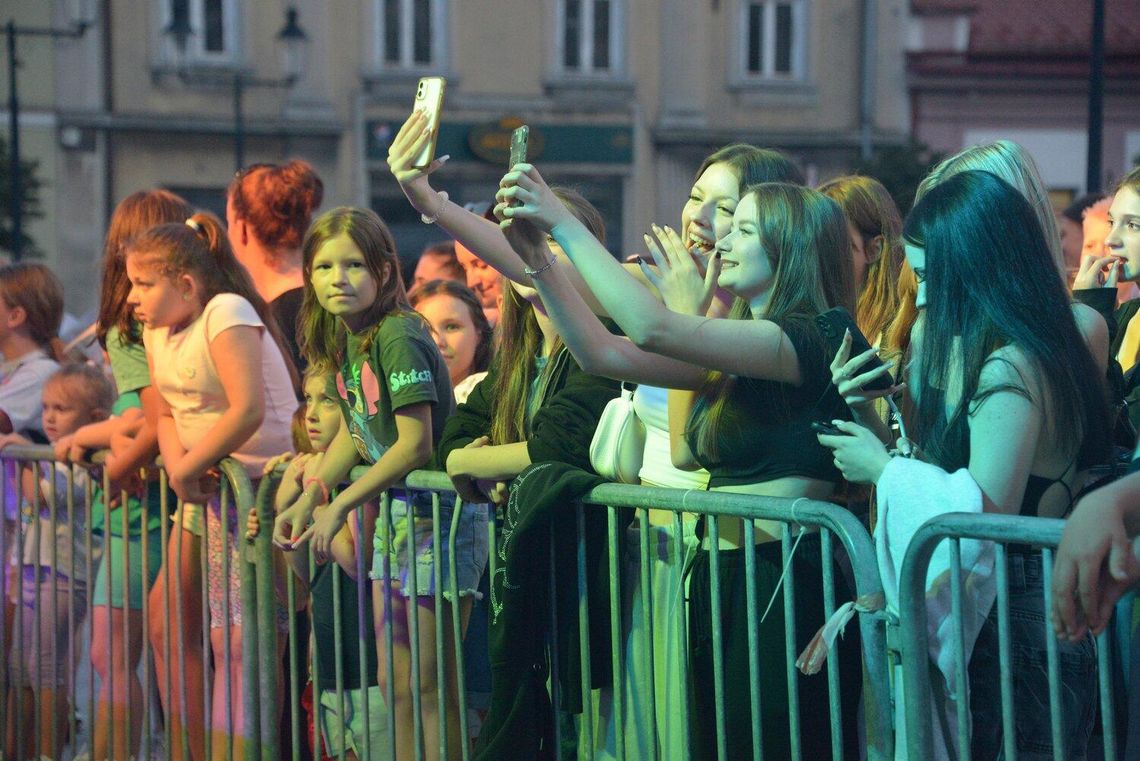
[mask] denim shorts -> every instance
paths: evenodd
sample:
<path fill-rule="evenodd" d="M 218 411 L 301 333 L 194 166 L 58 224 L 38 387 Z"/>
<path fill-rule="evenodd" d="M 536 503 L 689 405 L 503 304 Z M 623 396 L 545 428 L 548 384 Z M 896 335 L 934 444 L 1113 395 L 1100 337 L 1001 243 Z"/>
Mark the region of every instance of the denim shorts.
<path fill-rule="evenodd" d="M 449 597 L 449 556 L 448 545 L 454 511 L 454 496 L 441 494 L 439 534 L 442 542 L 439 552 L 434 552 L 431 495 L 423 491 L 413 495 L 416 568 L 416 596 L 434 596 L 436 588 L 434 560 L 438 553 L 440 577 L 445 597 Z M 457 588 L 461 596 L 481 597 L 478 591 L 479 580 L 487 563 L 489 550 L 488 529 L 488 504 L 463 504 L 455 534 Z M 404 597 L 410 597 L 408 566 L 408 506 L 406 500 L 393 498 L 390 502 L 389 529 L 390 547 L 385 547 L 382 520 L 378 519 L 373 544 L 374 552 L 370 578 L 381 581 L 384 577 L 385 556 L 391 564 L 391 576 L 397 580 Z"/>
<path fill-rule="evenodd" d="M 1019 759 L 1047 761 L 1053 759 L 1048 685 L 1046 637 L 1054 636 L 1044 614 L 1043 561 L 1039 552 L 1030 552 L 1011 547 L 1008 557 L 1011 662 L 1007 673 L 1000 673 L 997 609 L 996 602 L 979 634 L 969 663 L 970 705 L 973 726 L 971 746 L 973 758 L 982 761 L 997 759 L 1002 749 L 1003 735 L 1001 704 L 1001 682 L 1012 678 L 1016 741 Z M 1060 667 L 1061 735 L 1065 744 L 1063 757 L 1071 761 L 1085 761 L 1098 705 L 1097 657 L 1094 638 L 1087 636 L 1079 643 L 1057 642 Z"/>

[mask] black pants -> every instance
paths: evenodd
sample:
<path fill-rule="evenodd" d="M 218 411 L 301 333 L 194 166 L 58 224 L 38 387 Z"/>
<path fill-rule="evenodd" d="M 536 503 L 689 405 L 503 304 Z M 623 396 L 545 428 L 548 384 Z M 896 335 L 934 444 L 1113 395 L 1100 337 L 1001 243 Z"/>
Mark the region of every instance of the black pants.
<path fill-rule="evenodd" d="M 720 710 L 725 718 L 728 758 L 751 757 L 752 745 L 745 560 L 744 549 L 720 551 L 721 630 L 724 664 L 724 703 Z M 696 759 L 716 758 L 716 708 L 714 684 L 709 553 L 703 550 L 695 559 L 690 582 L 690 662 L 693 690 L 692 757 Z M 759 623 L 758 652 L 763 749 L 766 760 L 791 758 L 783 586 L 763 622 Z M 794 575 L 796 656 L 824 623 L 821 556 L 819 535 L 805 535 L 795 553 L 789 575 Z M 801 758 L 813 761 L 832 757 L 826 668 L 814 676 L 798 675 Z M 860 641 L 857 621 L 851 622 L 829 657 L 840 657 L 840 698 L 845 758 L 858 758 L 858 708 L 862 684 Z M 755 546 L 757 614 L 762 617 L 783 570 L 779 541 Z M 842 573 L 833 563 L 836 605 L 852 599 Z"/>

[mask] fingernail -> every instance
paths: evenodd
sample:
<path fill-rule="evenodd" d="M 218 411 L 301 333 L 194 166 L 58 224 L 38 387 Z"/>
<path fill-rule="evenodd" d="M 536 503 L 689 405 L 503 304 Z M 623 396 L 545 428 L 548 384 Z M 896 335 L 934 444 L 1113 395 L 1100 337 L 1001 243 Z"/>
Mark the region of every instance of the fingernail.
<path fill-rule="evenodd" d="M 450 159 L 450 154 L 446 154 L 438 158 L 438 160 L 442 163 L 444 163 Z"/>

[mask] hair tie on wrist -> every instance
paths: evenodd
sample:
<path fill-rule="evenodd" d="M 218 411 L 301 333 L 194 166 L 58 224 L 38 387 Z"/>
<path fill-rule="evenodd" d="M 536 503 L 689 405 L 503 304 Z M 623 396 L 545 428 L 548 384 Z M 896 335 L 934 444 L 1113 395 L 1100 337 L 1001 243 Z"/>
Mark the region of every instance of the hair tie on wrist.
<path fill-rule="evenodd" d="M 437 195 L 439 199 L 439 204 L 435 210 L 434 214 L 430 215 L 426 213 L 421 213 L 421 219 L 422 223 L 429 225 L 436 222 L 441 212 L 449 197 L 446 191 L 438 191 Z"/>
<path fill-rule="evenodd" d="M 321 493 L 323 500 L 322 504 L 328 504 L 330 501 L 330 491 L 327 485 L 318 477 L 314 476 L 304 481 L 303 490 L 308 488 L 309 485 L 315 483 L 320 487 Z"/>

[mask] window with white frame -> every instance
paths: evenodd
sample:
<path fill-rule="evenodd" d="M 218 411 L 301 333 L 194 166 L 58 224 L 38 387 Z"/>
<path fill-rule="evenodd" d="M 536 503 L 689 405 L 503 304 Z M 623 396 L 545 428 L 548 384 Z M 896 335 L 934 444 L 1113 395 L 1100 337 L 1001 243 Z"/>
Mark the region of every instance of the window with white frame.
<path fill-rule="evenodd" d="M 445 0 L 375 0 L 376 35 L 379 64 L 381 68 L 420 69 L 440 66 L 444 58 L 444 36 L 446 5 Z"/>
<path fill-rule="evenodd" d="M 164 29 L 179 27 L 188 29 L 185 53 L 188 59 L 205 63 L 225 63 L 233 61 L 237 56 L 239 45 L 238 10 L 236 0 L 168 0 L 164 3 L 166 14 Z"/>
<path fill-rule="evenodd" d="M 741 7 L 740 72 L 744 80 L 799 80 L 805 76 L 807 17 L 806 0 L 744 0 Z"/>
<path fill-rule="evenodd" d="M 621 0 L 557 0 L 556 33 L 557 69 L 566 75 L 613 76 L 619 74 L 622 68 L 623 12 Z"/>

